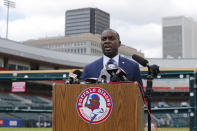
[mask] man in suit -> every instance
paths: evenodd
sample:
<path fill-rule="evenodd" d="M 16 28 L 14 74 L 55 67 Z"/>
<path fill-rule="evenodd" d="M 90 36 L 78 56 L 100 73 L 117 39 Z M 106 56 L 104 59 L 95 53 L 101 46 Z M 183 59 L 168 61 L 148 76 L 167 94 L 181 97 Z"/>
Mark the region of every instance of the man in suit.
<path fill-rule="evenodd" d="M 130 81 L 137 81 L 143 88 L 143 86 L 140 73 L 139 66 L 136 62 L 133 61 L 123 57 L 119 55 L 118 50 L 119 46 L 120 48 L 121 43 L 119 35 L 116 31 L 111 29 L 106 29 L 108 30 L 104 30 L 101 36 L 101 45 L 103 53 L 103 56 L 97 60 L 85 66 L 82 76 L 83 81 L 84 80 L 86 80 L 89 78 L 99 78 L 101 71 L 102 70 L 104 69 L 109 60 L 113 59 L 113 60 L 121 69 L 125 71 L 126 75 L 126 78 Z"/>

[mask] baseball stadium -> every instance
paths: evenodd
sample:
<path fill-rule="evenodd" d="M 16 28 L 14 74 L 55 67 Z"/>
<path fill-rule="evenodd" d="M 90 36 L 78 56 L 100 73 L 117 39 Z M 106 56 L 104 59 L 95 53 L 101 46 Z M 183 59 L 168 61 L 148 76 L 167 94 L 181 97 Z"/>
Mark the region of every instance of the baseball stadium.
<path fill-rule="evenodd" d="M 0 77 L 0 125 L 1 131 L 52 131 L 52 117 L 53 107 L 52 98 L 53 86 L 56 84 L 66 84 L 70 74 L 71 74 L 77 69 L 82 70 L 85 65 L 94 60 L 96 56 L 69 54 L 62 53 L 25 45 L 11 41 L 0 39 L 1 44 L 0 53 L 0 62 L 1 66 Z M 153 78 L 153 82 L 151 94 L 151 114 L 152 122 L 151 127 L 153 131 L 159 130 L 160 131 L 197 131 L 197 96 L 196 91 L 197 75 L 196 60 L 189 60 L 189 66 L 181 67 L 177 64 L 177 61 L 182 62 L 187 62 L 188 60 L 183 61 L 175 60 L 166 62 L 166 65 L 150 59 L 149 61 L 160 66 L 160 72 Z M 148 74 L 147 69 L 141 67 L 141 74 L 143 78 L 143 84 L 146 91 L 147 88 L 147 78 Z M 144 115 L 145 131 L 148 131 L 148 117 L 149 113 L 146 103 L 144 105 Z M 13 87 L 19 85 L 24 88 L 18 90 Z"/>

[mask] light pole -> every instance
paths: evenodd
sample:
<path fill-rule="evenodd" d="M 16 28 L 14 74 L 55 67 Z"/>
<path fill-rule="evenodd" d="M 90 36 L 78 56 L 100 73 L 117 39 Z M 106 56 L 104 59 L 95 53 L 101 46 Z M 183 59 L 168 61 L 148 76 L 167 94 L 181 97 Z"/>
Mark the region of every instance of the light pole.
<path fill-rule="evenodd" d="M 4 5 L 7 6 L 7 22 L 6 35 L 6 39 L 8 39 L 8 30 L 9 16 L 9 8 L 15 8 L 15 2 L 10 1 L 8 0 L 4 0 Z"/>

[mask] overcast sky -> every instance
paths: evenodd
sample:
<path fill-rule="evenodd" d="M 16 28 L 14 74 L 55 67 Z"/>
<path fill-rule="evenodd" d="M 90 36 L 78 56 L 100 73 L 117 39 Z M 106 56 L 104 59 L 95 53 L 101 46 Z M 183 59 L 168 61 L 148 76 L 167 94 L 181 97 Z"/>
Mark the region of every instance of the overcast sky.
<path fill-rule="evenodd" d="M 30 39 L 36 39 L 45 37 L 56 36 L 63 36 L 65 27 L 65 11 L 72 9 L 90 7 L 98 8 L 107 12 L 110 14 L 110 26 L 118 32 L 119 32 L 122 43 L 135 48 L 139 51 L 145 52 L 145 57 L 152 58 L 162 58 L 162 39 L 161 18 L 169 16 L 181 16 L 192 17 L 196 22 L 197 18 L 197 0 L 10 0 L 16 3 L 16 8 L 10 10 L 9 33 L 9 39 L 17 41 L 22 41 Z M 3 0 L 0 0 L 0 36 L 5 38 L 6 34 L 6 18 L 7 8 L 3 4 Z"/>

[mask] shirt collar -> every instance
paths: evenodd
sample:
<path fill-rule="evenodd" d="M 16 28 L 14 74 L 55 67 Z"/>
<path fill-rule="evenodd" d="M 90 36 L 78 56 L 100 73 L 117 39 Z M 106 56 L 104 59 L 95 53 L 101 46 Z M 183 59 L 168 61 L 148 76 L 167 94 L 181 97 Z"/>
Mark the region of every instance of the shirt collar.
<path fill-rule="evenodd" d="M 104 55 L 103 55 L 103 66 L 105 69 L 105 66 L 109 60 L 109 59 L 112 59 L 108 57 Z M 119 54 L 116 55 L 116 56 L 112 58 L 114 61 L 115 59 L 116 64 L 119 65 Z"/>

